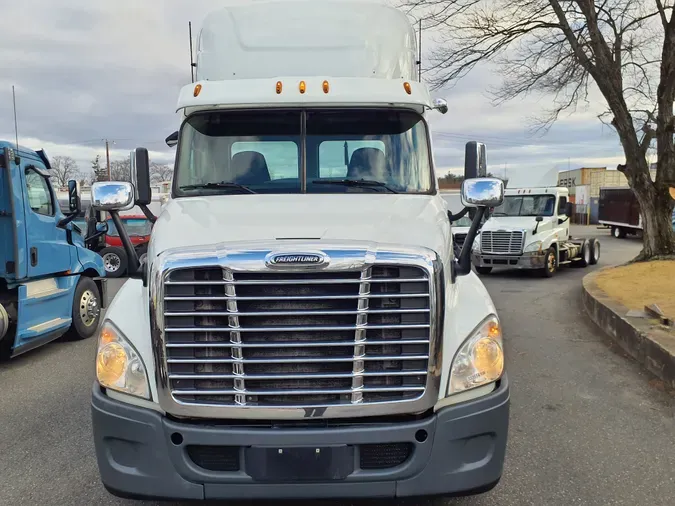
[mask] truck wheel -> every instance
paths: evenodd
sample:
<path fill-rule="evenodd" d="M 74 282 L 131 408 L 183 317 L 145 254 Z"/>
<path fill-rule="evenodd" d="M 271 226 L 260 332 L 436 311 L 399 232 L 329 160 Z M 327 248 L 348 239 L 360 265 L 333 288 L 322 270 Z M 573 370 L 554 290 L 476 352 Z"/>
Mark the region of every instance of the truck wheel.
<path fill-rule="evenodd" d="M 542 270 L 542 275 L 548 278 L 553 277 L 557 270 L 558 265 L 556 249 L 554 247 L 550 247 L 546 254 L 546 259 L 544 268 Z"/>
<path fill-rule="evenodd" d="M 72 305 L 72 325 L 66 336 L 69 340 L 82 340 L 92 337 L 97 330 L 101 314 L 100 292 L 97 285 L 92 278 L 81 276 L 76 287 Z"/>
<path fill-rule="evenodd" d="M 596 265 L 600 258 L 600 253 L 601 249 L 599 241 L 595 238 L 591 238 L 588 242 L 590 247 L 590 265 Z"/>
<path fill-rule="evenodd" d="M 582 244 L 579 256 L 580 256 L 580 260 L 576 264 L 584 268 L 591 264 L 592 256 L 591 246 L 589 241 L 584 240 Z"/>
<path fill-rule="evenodd" d="M 489 275 L 492 271 L 492 267 L 481 266 L 477 266 L 479 267 L 476 267 L 476 271 L 481 275 Z"/>
<path fill-rule="evenodd" d="M 109 247 L 102 250 L 100 254 L 102 257 L 107 276 L 113 278 L 118 278 L 124 275 L 127 270 L 128 261 L 126 253 L 123 249 L 116 247 Z"/>

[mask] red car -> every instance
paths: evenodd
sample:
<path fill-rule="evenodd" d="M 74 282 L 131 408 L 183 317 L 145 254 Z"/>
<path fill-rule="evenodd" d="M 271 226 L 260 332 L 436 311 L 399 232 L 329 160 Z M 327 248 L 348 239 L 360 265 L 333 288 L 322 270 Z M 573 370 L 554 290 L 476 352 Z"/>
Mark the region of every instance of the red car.
<path fill-rule="evenodd" d="M 126 273 L 128 264 L 128 259 L 118 232 L 112 219 L 107 219 L 108 231 L 105 238 L 105 243 L 106 247 L 100 251 L 108 277 L 118 278 L 122 276 Z M 149 243 L 152 229 L 152 223 L 143 215 L 127 215 L 120 217 L 140 258 L 141 258 L 147 253 L 147 244 Z"/>

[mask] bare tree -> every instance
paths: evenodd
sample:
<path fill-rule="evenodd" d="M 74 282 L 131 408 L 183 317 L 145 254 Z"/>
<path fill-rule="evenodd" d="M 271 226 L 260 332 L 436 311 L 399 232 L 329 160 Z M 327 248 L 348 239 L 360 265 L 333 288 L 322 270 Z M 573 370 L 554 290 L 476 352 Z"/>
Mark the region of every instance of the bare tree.
<path fill-rule="evenodd" d="M 97 181 L 97 177 L 95 173 L 90 171 L 80 171 L 77 176 L 77 180 L 79 181 L 81 186 L 89 186 L 93 184 L 93 183 Z"/>
<path fill-rule="evenodd" d="M 476 0 L 402 0 L 406 9 L 422 19 L 425 26 L 439 31 L 443 36 L 442 45 L 432 53 L 431 68 L 426 70 L 434 87 L 441 87 L 463 77 L 479 63 L 487 61 L 497 64 L 504 79 L 493 93 L 496 104 L 533 93 L 553 96 L 553 105 L 541 119 L 539 126 L 546 129 L 565 111 L 574 111 L 595 87 L 605 98 L 607 109 L 599 118 L 614 127 L 622 145 L 626 162 L 616 168 L 625 175 L 640 204 L 644 225 L 643 249 L 638 259 L 675 255 L 675 234 L 672 229 L 671 216 L 675 204 L 670 189 L 675 186 L 675 160 L 673 103 L 675 99 L 675 11 L 672 0 Z M 647 152 L 655 146 L 657 158 L 656 180 L 651 179 Z"/>
<path fill-rule="evenodd" d="M 110 161 L 111 173 L 111 179 L 114 181 L 130 181 L 130 159 L 126 159 Z"/>
<path fill-rule="evenodd" d="M 69 180 L 76 178 L 78 174 L 78 169 L 76 161 L 72 158 L 67 156 L 55 156 L 49 161 L 52 169 L 52 173 L 56 182 L 59 187 L 66 187 Z"/>
<path fill-rule="evenodd" d="M 167 181 L 171 179 L 173 175 L 173 168 L 168 165 L 151 162 L 150 167 L 150 176 L 152 181 L 156 182 L 160 182 Z"/>

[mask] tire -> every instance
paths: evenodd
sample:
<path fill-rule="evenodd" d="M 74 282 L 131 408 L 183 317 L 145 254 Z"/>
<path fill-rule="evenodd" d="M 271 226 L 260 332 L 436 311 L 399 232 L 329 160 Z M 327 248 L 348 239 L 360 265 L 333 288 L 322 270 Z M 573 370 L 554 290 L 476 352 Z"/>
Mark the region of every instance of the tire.
<path fill-rule="evenodd" d="M 82 340 L 92 337 L 95 333 L 98 327 L 101 316 L 101 301 L 100 292 L 97 285 L 92 278 L 81 276 L 76 287 L 73 299 L 72 308 L 72 325 L 65 337 L 69 340 Z"/>
<path fill-rule="evenodd" d="M 580 255 L 580 259 L 577 263 L 580 267 L 584 268 L 591 264 L 592 256 L 591 246 L 589 241 L 583 241 L 581 248 Z"/>
<path fill-rule="evenodd" d="M 476 267 L 476 271 L 481 275 L 489 275 L 492 271 L 493 268 L 491 267 L 480 266 Z"/>
<path fill-rule="evenodd" d="M 596 265 L 600 258 L 601 247 L 599 242 L 596 238 L 592 238 L 588 240 L 591 255 L 590 261 L 590 265 Z"/>
<path fill-rule="evenodd" d="M 612 227 L 612 236 L 618 239 L 622 239 L 625 238 L 627 234 L 625 230 L 623 228 L 614 226 L 616 227 Z"/>
<path fill-rule="evenodd" d="M 103 259 L 107 277 L 116 278 L 122 277 L 126 273 L 128 264 L 128 258 L 125 251 L 121 248 L 115 247 L 109 247 L 104 249 L 100 253 L 100 255 Z"/>
<path fill-rule="evenodd" d="M 542 275 L 543 277 L 550 278 L 554 276 L 557 271 L 558 266 L 557 253 L 555 247 L 550 247 L 546 254 L 546 262 L 544 268 L 541 269 Z"/>

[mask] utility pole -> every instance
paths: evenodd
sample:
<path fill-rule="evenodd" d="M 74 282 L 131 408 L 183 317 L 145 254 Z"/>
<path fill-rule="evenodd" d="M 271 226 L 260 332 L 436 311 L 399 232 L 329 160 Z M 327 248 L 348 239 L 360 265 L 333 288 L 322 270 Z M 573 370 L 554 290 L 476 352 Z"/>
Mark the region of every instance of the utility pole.
<path fill-rule="evenodd" d="M 110 162 L 109 145 L 109 141 L 106 139 L 104 139 L 106 148 L 106 163 L 107 171 L 108 181 L 111 181 L 111 167 Z"/>

